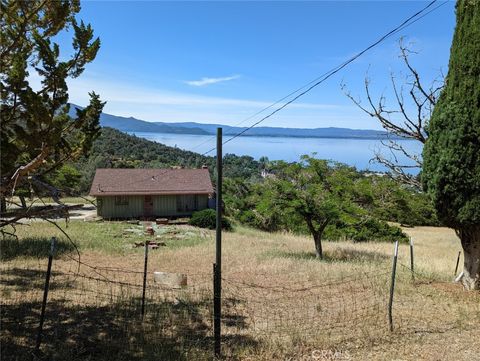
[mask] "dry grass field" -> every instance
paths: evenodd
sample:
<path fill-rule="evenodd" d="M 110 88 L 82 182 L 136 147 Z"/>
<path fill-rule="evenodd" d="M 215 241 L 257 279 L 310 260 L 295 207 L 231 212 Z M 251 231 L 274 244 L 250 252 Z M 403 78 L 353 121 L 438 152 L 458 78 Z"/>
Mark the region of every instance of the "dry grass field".
<path fill-rule="evenodd" d="M 393 248 L 393 243 L 324 242 L 325 260 L 319 261 L 314 256 L 311 238 L 278 233 L 273 235 L 237 226 L 234 232 L 224 232 L 223 255 L 223 314 L 224 352 L 227 359 L 269 360 L 480 360 L 480 339 L 477 332 L 480 319 L 480 293 L 466 292 L 452 282 L 456 260 L 460 245 L 453 231 L 444 228 L 422 227 L 404 229 L 414 240 L 415 275 L 409 271 L 409 246 L 401 244 L 393 311 L 394 332 L 389 331 L 387 309 Z M 104 360 L 212 360 L 212 265 L 215 256 L 214 233 L 187 226 L 169 226 L 158 229 L 157 236 L 167 245 L 149 252 L 146 313 L 143 323 L 139 315 L 144 254 L 143 249 L 133 247 L 134 243 L 146 240 L 141 227 L 119 222 L 90 223 L 74 221 L 65 229 L 78 248 L 80 261 L 75 247 L 54 227 L 46 222 L 17 227 L 18 240 L 2 240 L 1 267 L 2 324 L 1 328 L 2 360 L 30 359 L 34 347 L 40 309 L 50 237 L 55 236 L 60 239 L 55 259 L 41 351 L 45 359 Z M 187 273 L 189 286 L 179 290 L 162 288 L 153 282 L 153 271 Z"/>

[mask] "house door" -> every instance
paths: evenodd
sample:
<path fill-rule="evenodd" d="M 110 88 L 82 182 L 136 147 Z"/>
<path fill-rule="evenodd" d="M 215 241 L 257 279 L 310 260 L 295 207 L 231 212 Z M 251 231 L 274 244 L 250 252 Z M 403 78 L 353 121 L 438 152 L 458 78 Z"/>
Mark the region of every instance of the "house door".
<path fill-rule="evenodd" d="M 152 196 L 149 195 L 145 195 L 144 198 L 144 216 L 152 216 L 153 214 L 153 200 Z"/>

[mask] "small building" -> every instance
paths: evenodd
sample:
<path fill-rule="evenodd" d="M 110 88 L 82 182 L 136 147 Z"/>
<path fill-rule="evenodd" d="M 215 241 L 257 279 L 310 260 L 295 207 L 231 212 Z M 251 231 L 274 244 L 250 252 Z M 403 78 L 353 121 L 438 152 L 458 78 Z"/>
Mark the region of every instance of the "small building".
<path fill-rule="evenodd" d="M 106 218 L 134 218 L 173 217 L 190 216 L 194 211 L 206 209 L 208 205 L 208 199 L 214 192 L 208 169 L 97 169 L 91 186 L 90 195 L 97 198 L 97 215 Z"/>

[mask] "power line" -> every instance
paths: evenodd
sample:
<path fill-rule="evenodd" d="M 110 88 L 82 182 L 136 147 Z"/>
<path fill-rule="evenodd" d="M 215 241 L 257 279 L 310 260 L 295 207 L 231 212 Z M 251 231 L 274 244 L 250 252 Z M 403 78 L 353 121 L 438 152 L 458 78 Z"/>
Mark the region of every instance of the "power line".
<path fill-rule="evenodd" d="M 346 61 L 326 72 L 308 83 L 285 96 L 268 106 L 260 110 L 238 123 L 239 125 L 252 118 L 269 109 L 305 88 L 308 88 L 302 92 L 253 124 L 230 138 L 226 140 L 222 143 L 223 145 L 237 138 L 283 109 L 328 79 L 368 51 L 396 33 L 413 24 L 429 14 L 447 3 L 447 0 L 432 8 L 431 7 L 439 0 L 433 0 L 423 8 L 405 20 L 398 26 L 384 35 L 379 39 L 357 54 Z M 155 176 L 160 176 L 166 173 L 170 169 L 164 169 Z M 210 141 L 210 138 L 194 147 L 194 149 Z M 216 149 L 215 147 L 200 155 L 204 156 Z M 428 8 L 431 8 L 429 11 L 425 12 Z"/>
<path fill-rule="evenodd" d="M 248 117 L 233 125 L 235 127 L 236 127 L 257 116 L 258 115 L 271 108 L 290 97 L 291 96 L 297 93 L 306 87 L 315 82 L 319 79 L 327 74 L 329 72 L 326 72 L 308 83 L 293 91 L 269 105 L 261 109 Z M 203 145 L 216 138 L 216 137 L 217 136 L 213 135 L 206 140 L 191 148 L 191 150 L 193 150 Z"/>
<path fill-rule="evenodd" d="M 222 143 L 225 144 L 244 134 L 248 131 L 283 109 L 334 75 L 368 51 L 370 50 L 388 38 L 416 22 L 442 6 L 448 2 L 448 0 L 445 1 L 425 13 L 424 12 L 435 4 L 439 0 L 433 0 L 423 8 L 409 17 L 396 27 L 388 32 L 376 41 L 346 61 L 328 71 L 310 82 L 279 100 L 242 121 L 241 123 L 252 118 L 282 101 L 294 94 L 305 88 L 308 88 L 303 91 L 290 100 L 259 120 Z M 205 155 L 216 149 L 212 148 L 201 155 Z M 202 145 L 206 143 L 203 141 Z"/>

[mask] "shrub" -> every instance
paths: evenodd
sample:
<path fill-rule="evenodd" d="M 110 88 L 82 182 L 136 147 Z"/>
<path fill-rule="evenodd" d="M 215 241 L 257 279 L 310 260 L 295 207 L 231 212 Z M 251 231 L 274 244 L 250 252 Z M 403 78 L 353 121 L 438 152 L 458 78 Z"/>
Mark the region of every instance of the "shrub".
<path fill-rule="evenodd" d="M 252 210 L 248 209 L 244 211 L 240 211 L 238 217 L 238 221 L 242 224 L 243 224 L 257 228 L 260 228 L 260 223 L 256 215 Z"/>
<path fill-rule="evenodd" d="M 339 222 L 330 225 L 326 228 L 324 236 L 326 239 L 333 240 L 350 239 L 355 242 L 376 241 L 383 241 L 390 242 L 398 240 L 401 242 L 408 242 L 408 236 L 398 227 L 389 225 L 387 222 L 378 220 L 371 218 L 367 218 L 367 219 L 353 223 Z"/>
<path fill-rule="evenodd" d="M 355 242 L 370 241 L 393 241 L 408 242 L 408 237 L 399 227 L 390 225 L 384 221 L 380 221 L 370 218 L 369 219 L 359 222 L 353 225 L 355 232 L 351 237 Z"/>
<path fill-rule="evenodd" d="M 190 225 L 202 228 L 215 229 L 216 227 L 216 211 L 212 209 L 207 209 L 199 211 L 193 213 L 191 218 L 189 222 Z M 222 229 L 227 230 L 231 230 L 232 228 L 231 224 L 228 219 L 222 217 Z"/>

